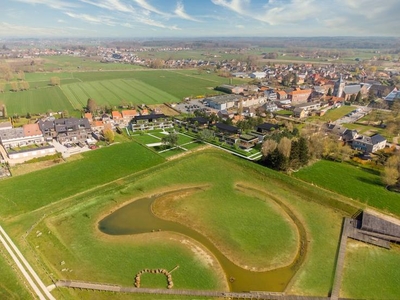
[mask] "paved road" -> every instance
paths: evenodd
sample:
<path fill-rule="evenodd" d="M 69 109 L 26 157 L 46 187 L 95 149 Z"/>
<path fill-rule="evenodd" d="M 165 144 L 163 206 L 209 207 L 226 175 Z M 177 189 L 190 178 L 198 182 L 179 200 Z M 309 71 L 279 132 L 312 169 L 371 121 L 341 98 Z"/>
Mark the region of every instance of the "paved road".
<path fill-rule="evenodd" d="M 3 244 L 7 251 L 10 255 L 33 290 L 39 298 L 45 300 L 49 299 L 52 300 L 56 300 L 49 292 L 44 284 L 30 265 L 8 235 L 0 225 L 0 240 Z"/>

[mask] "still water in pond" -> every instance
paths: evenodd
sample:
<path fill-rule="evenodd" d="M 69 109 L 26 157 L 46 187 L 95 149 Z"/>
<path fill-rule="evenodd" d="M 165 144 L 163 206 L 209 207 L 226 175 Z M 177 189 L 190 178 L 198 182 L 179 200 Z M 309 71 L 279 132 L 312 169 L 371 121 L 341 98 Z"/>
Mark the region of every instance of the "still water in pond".
<path fill-rule="evenodd" d="M 151 210 L 151 205 L 158 197 L 146 198 L 137 200 L 117 210 L 99 222 L 99 229 L 106 234 L 115 235 L 128 235 L 152 232 L 154 230 L 158 230 L 176 232 L 187 236 L 199 242 L 211 251 L 218 260 L 226 275 L 227 279 L 231 279 L 229 283 L 231 291 L 239 292 L 244 291 L 265 291 L 282 292 L 284 290 L 297 269 L 294 263 L 286 267 L 264 272 L 253 272 L 239 267 L 233 263 L 225 256 L 205 237 L 196 231 L 179 223 L 160 219 L 153 214 Z M 299 257 L 297 257 L 296 262 L 299 263 Z"/>

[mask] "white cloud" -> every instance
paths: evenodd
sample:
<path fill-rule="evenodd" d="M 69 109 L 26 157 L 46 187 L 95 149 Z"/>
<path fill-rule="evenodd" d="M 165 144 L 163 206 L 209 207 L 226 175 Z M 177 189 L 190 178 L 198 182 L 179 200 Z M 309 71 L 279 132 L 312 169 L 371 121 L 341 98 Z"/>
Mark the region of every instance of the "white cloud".
<path fill-rule="evenodd" d="M 243 29 L 246 27 L 243 25 L 236 25 L 235 27 L 239 29 Z"/>
<path fill-rule="evenodd" d="M 333 0 L 329 1 L 309 0 L 270 0 L 262 6 L 250 0 L 210 0 L 214 4 L 234 12 L 245 18 L 241 20 L 256 20 L 274 27 L 274 30 L 278 30 L 288 35 L 306 34 L 306 36 L 323 34 L 324 35 L 333 35 L 382 34 L 387 35 L 391 33 L 398 36 L 396 29 L 400 23 L 398 16 L 400 9 L 400 0 L 386 0 L 377 6 L 376 0 Z M 264 30 L 268 30 L 267 26 Z"/>
<path fill-rule="evenodd" d="M 38 27 L 27 26 L 21 25 L 17 25 L 4 22 L 0 22 L 0 36 L 33 36 L 31 35 L 40 36 L 69 36 L 73 35 L 70 30 L 81 31 L 89 31 L 84 29 L 69 27 L 65 28 L 48 27 L 50 28 Z M 65 29 L 70 29 L 68 31 Z"/>
<path fill-rule="evenodd" d="M 104 16 L 97 16 L 99 17 L 89 15 L 87 14 L 77 14 L 69 12 L 65 12 L 65 14 L 72 18 L 78 19 L 82 21 L 94 24 L 102 24 L 110 26 L 115 26 L 116 24 L 112 19 L 112 18 Z"/>
<path fill-rule="evenodd" d="M 159 10 L 150 4 L 145 0 L 134 0 L 139 6 L 145 10 L 161 15 L 165 16 L 169 16 L 170 15 L 166 13 Z"/>
<path fill-rule="evenodd" d="M 79 7 L 75 3 L 59 0 L 14 0 L 16 1 L 29 4 L 36 5 L 45 5 L 54 9 L 63 10 Z"/>
<path fill-rule="evenodd" d="M 210 0 L 216 5 L 221 6 L 229 9 L 241 15 L 247 15 L 248 13 L 245 8 L 250 2 L 250 0 L 230 0 L 232 1 L 224 0 Z"/>
<path fill-rule="evenodd" d="M 117 11 L 122 12 L 131 13 L 135 12 L 135 10 L 132 6 L 128 5 L 125 4 L 118 0 L 99 0 L 95 1 L 87 0 L 80 0 L 81 2 L 99 7 L 105 9 L 113 11 Z"/>
<path fill-rule="evenodd" d="M 65 23 L 65 20 L 61 19 L 58 19 L 57 22 L 60 23 Z"/>
<path fill-rule="evenodd" d="M 177 6 L 174 12 L 179 17 L 183 19 L 199 22 L 197 19 L 189 15 L 185 12 L 183 3 L 180 0 L 178 3 L 177 1 Z"/>

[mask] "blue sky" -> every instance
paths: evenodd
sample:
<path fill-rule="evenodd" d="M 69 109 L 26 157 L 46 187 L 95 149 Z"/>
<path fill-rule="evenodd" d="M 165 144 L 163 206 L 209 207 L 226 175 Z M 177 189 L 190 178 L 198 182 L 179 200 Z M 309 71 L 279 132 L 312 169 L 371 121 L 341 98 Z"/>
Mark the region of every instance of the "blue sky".
<path fill-rule="evenodd" d="M 382 1 L 372 0 L 2 0 L 0 16 L 0 36 L 7 37 L 127 37 L 163 37 L 264 36 L 399 36 L 400 19 L 398 15 L 400 8 L 400 0 L 386 0 Z"/>

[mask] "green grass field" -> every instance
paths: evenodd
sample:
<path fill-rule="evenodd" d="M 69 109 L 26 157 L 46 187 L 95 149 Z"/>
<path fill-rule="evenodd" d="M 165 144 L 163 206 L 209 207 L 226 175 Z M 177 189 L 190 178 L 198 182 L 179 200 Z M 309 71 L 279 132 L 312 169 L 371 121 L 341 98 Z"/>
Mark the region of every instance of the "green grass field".
<path fill-rule="evenodd" d="M 400 294 L 400 268 L 391 266 L 400 266 L 400 249 L 399 245 L 393 245 L 390 250 L 372 246 L 357 241 L 349 240 L 347 248 L 343 278 L 343 282 L 340 296 L 345 298 L 368 299 L 398 299 Z"/>
<path fill-rule="evenodd" d="M 0 216 L 4 218 L 37 209 L 48 204 L 69 196 L 106 183 L 129 174 L 142 170 L 163 162 L 163 158 L 155 153 L 136 143 L 132 142 L 114 145 L 103 149 L 84 153 L 82 160 L 78 160 L 65 164 L 9 179 L 0 182 L 0 186 L 2 191 L 0 206 Z"/>
<path fill-rule="evenodd" d="M 388 213 L 392 213 L 400 217 L 400 196 L 396 193 L 387 191 L 381 181 L 379 171 L 352 165 L 345 163 L 340 163 L 322 160 L 309 167 L 303 169 L 298 172 L 294 173 L 294 176 L 301 179 L 327 189 L 341 194 L 363 203 L 379 209 Z"/>
<path fill-rule="evenodd" d="M 186 97 L 190 97 L 220 94 L 220 92 L 214 91 L 213 88 L 230 80 L 223 78 L 214 73 L 206 73 L 200 74 L 195 70 L 158 70 L 133 68 L 124 70 L 117 69 L 113 70 L 68 72 L 63 71 L 55 72 L 27 73 L 25 77 L 30 84 L 30 89 L 26 91 L 12 92 L 8 91 L 0 95 L 0 101 L 6 103 L 8 114 L 44 113 L 48 111 L 79 110 L 86 104 L 88 98 L 94 98 L 99 105 L 119 106 L 122 102 L 136 104 L 158 104 L 166 102 L 177 102 Z M 59 77 L 61 81 L 61 88 L 49 86 L 51 77 Z M 234 84 L 243 83 L 243 80 L 233 79 Z"/>
<path fill-rule="evenodd" d="M 101 70 L 128 70 L 141 68 L 140 66 L 128 64 L 120 63 L 101 63 L 99 58 L 86 58 L 70 56 L 62 55 L 64 56 L 47 56 L 44 62 L 43 68 L 48 71 L 56 70 L 67 71 L 78 71 Z"/>
<path fill-rule="evenodd" d="M 151 86 L 140 81 L 131 79 L 116 79 L 112 80 L 89 82 L 68 84 L 61 87 L 66 96 L 73 104 L 74 108 L 81 108 L 86 105 L 88 97 L 95 99 L 98 105 L 102 105 L 117 106 L 124 102 L 128 103 L 132 103 L 136 105 L 141 104 L 158 104 L 166 102 L 177 102 L 179 99 L 153 86 Z"/>
<path fill-rule="evenodd" d="M 66 110 L 72 111 L 73 107 L 59 87 L 45 87 L 47 88 L 32 89 L 27 91 L 9 92 L 0 94 L 0 101 L 6 105 L 8 115 L 11 116 L 15 113 L 22 115 L 28 113 L 45 113 L 52 110 L 54 112 Z"/>

